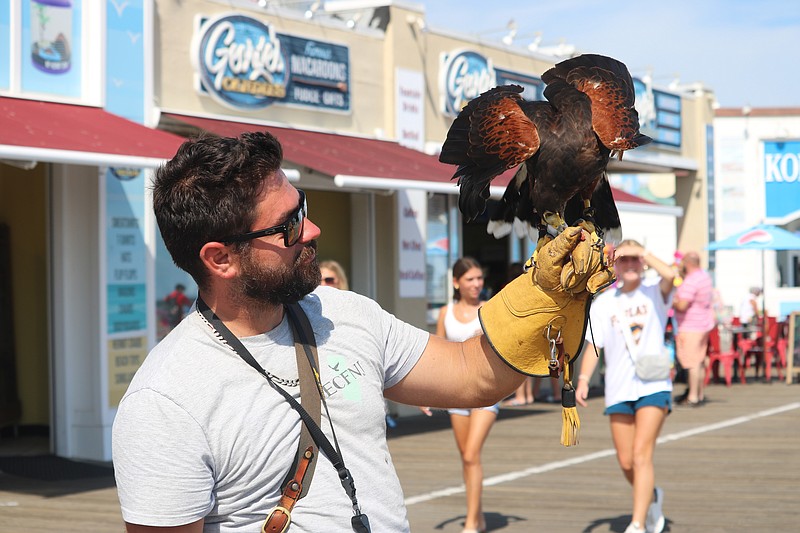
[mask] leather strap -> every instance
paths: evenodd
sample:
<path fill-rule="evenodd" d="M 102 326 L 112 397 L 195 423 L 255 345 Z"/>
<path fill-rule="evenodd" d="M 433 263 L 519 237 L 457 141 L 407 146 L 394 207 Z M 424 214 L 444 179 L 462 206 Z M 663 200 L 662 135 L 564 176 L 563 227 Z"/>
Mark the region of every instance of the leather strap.
<path fill-rule="evenodd" d="M 304 490 L 310 483 L 304 485 L 304 479 L 307 474 L 311 474 L 308 470 L 315 458 L 315 454 L 313 450 L 313 446 L 309 446 L 304 452 L 299 462 L 293 479 L 288 482 L 285 487 L 278 505 L 270 512 L 262 527 L 262 533 L 282 533 L 286 531 L 291 522 L 291 511 Z"/>
<path fill-rule="evenodd" d="M 308 430 L 317 449 L 321 449 L 330 460 L 337 473 L 343 488 L 352 502 L 354 515 L 351 521 L 354 531 L 361 533 L 370 533 L 370 528 L 367 516 L 361 512 L 357 499 L 355 483 L 351 474 L 345 465 L 336 437 L 332 421 L 326 405 L 319 376 L 318 365 L 314 334 L 307 317 L 299 304 L 285 307 L 297 346 L 299 337 L 302 352 L 308 360 L 318 393 L 319 402 L 307 398 L 308 394 L 301 393 L 301 399 L 308 405 L 320 410 L 319 403 L 324 406 L 328 417 L 335 448 L 323 433 L 319 425 L 320 415 L 315 420 L 309 413 L 295 398 L 276 383 L 268 372 L 262 368 L 241 342 L 213 312 L 199 295 L 197 301 L 197 309 L 222 340 L 249 365 L 266 379 L 270 386 L 284 398 L 300 416 L 303 424 Z M 301 377 L 301 369 L 305 367 L 301 362 L 301 350 L 296 350 L 298 361 L 298 373 Z M 285 514 L 290 518 L 291 509 L 278 509 L 279 514 Z M 311 482 L 311 477 L 305 482 L 306 488 Z M 308 466 L 302 471 L 305 477 Z M 302 497 L 302 483 L 299 496 Z M 296 469 L 294 464 L 290 471 Z M 314 460 L 315 454 L 309 459 Z M 314 475 L 312 470 L 308 475 Z M 288 521 L 283 527 L 288 527 Z M 305 386 L 306 391 L 311 390 Z"/>
<path fill-rule="evenodd" d="M 308 317 L 299 305 L 297 303 L 286 306 L 293 335 L 300 383 L 301 404 L 317 425 L 321 423 L 321 395 L 316 374 L 318 375 L 319 361 L 315 337 Z M 306 424 L 302 424 L 297 455 L 282 485 L 286 486 L 292 478 L 292 473 L 300 464 L 307 449 L 312 448 L 312 456 L 310 464 L 306 465 L 308 478 L 298 499 L 304 497 L 307 492 L 314 474 L 318 449 Z M 304 364 L 304 359 L 308 359 L 308 364 Z"/>
<path fill-rule="evenodd" d="M 305 496 L 311 484 L 316 464 L 317 450 L 312 436 L 306 424 L 302 424 L 297 455 L 284 481 L 282 494 L 278 504 L 268 515 L 262 527 L 262 533 L 281 533 L 286 531 L 291 521 L 291 511 L 298 500 Z M 292 330 L 296 355 L 300 384 L 301 404 L 318 426 L 321 420 L 321 395 L 317 379 L 319 360 L 315 338 L 309 320 L 298 303 L 287 305 L 288 321 Z M 308 364 L 304 363 L 308 358 Z"/>

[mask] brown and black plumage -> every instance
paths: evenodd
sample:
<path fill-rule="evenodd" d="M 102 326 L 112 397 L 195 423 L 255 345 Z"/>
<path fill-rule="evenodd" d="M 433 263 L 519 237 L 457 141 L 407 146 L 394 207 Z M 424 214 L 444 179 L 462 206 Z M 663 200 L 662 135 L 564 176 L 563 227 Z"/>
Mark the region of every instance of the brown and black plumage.
<path fill-rule="evenodd" d="M 498 209 L 490 214 L 489 231 L 499 237 L 510 232 L 513 224 L 533 238 L 562 230 L 568 224 L 581 223 L 591 231 L 596 227 L 613 242 L 621 236 L 619 217 L 606 174 L 606 168 L 612 155 L 622 156 L 623 151 L 649 143 L 651 139 L 639 132 L 638 115 L 634 107 L 634 86 L 626 66 L 617 60 L 600 55 L 586 54 L 560 62 L 543 74 L 545 101 L 526 101 L 521 98 L 522 88 L 515 85 L 497 86 L 468 102 L 451 125 L 439 158 L 442 163 L 459 165 L 453 177 L 460 185 L 459 208 L 468 220 L 477 218 L 486 208 L 491 180 L 507 170 L 519 167 L 514 179 L 509 183 Z"/>

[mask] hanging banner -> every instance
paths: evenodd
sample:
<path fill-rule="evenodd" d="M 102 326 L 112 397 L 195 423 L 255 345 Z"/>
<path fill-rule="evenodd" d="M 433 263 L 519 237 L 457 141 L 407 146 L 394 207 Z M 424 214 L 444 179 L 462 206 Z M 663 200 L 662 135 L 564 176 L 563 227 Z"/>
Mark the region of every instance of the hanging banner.
<path fill-rule="evenodd" d="M 424 298 L 426 293 L 426 286 L 425 225 L 427 217 L 427 192 L 415 190 L 397 191 L 398 210 L 399 271 L 399 294 L 401 298 Z"/>
<path fill-rule="evenodd" d="M 141 169 L 123 168 L 109 168 L 104 170 L 105 214 L 104 224 L 105 230 L 106 328 L 104 338 L 108 390 L 108 407 L 113 408 L 117 406 L 135 372 L 144 360 L 147 353 L 147 328 L 146 271 L 147 251 L 144 235 L 145 211 L 145 174 Z"/>

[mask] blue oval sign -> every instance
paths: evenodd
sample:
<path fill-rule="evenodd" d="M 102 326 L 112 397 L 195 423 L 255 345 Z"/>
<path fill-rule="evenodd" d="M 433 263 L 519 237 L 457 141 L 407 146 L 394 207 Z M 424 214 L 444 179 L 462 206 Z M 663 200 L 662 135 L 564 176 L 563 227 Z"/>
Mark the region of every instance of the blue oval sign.
<path fill-rule="evenodd" d="M 221 103 L 236 108 L 260 109 L 286 97 L 289 74 L 286 57 L 283 50 L 281 40 L 274 31 L 274 27 L 264 24 L 257 20 L 243 15 L 227 15 L 207 20 L 203 23 L 193 45 L 193 54 L 202 85 L 212 97 Z"/>
<path fill-rule="evenodd" d="M 496 85 L 496 75 L 490 59 L 472 51 L 462 51 L 444 57 L 443 65 L 441 70 L 442 74 L 441 84 L 444 97 L 443 112 L 450 115 L 456 115 L 468 102 Z"/>

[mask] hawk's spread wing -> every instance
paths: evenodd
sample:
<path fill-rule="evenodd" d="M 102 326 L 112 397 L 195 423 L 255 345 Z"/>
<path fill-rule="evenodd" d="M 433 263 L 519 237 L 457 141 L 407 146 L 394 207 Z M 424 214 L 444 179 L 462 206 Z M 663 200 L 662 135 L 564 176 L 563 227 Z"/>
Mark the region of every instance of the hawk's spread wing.
<path fill-rule="evenodd" d="M 548 85 L 559 79 L 564 81 L 588 96 L 591 102 L 592 126 L 604 146 L 611 150 L 622 151 L 641 146 L 650 142 L 650 138 L 639 133 L 639 123 L 638 114 L 634 106 L 635 94 L 633 82 L 626 66 L 622 63 L 611 58 L 594 54 L 585 54 L 562 62 L 545 72 L 542 78 Z"/>
<path fill-rule="evenodd" d="M 522 87 L 512 85 L 497 87 L 472 100 L 461 112 L 449 130 L 439 158 L 441 162 L 459 165 L 454 177 L 462 188 L 458 205 L 468 221 L 483 213 L 488 197 L 491 180 L 508 169 L 518 166 L 533 155 L 538 150 L 540 142 L 537 128 L 520 107 Z"/>

